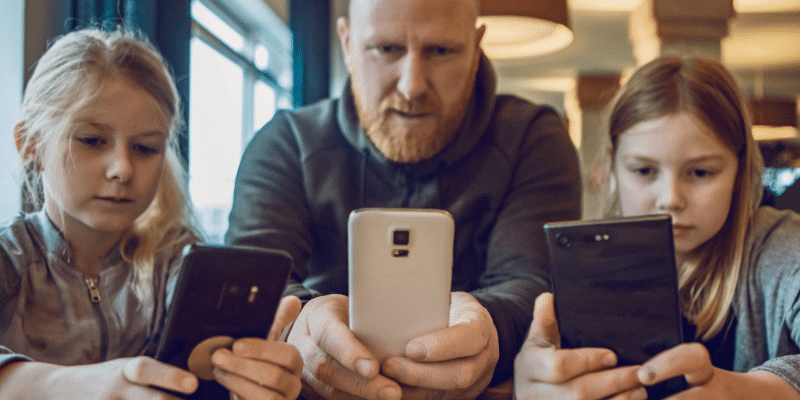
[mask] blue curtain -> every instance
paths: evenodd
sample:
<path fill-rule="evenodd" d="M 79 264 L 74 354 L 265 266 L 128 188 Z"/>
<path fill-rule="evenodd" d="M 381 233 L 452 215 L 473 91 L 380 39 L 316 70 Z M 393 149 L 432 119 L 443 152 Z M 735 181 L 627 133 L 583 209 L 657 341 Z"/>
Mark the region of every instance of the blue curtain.
<path fill-rule="evenodd" d="M 146 35 L 162 54 L 171 68 L 176 79 L 177 88 L 183 104 L 183 116 L 188 128 L 189 70 L 191 29 L 190 0 L 61 0 L 72 4 L 73 15 L 66 19 L 66 30 L 68 31 L 87 26 L 96 25 L 111 28 L 121 24 L 139 31 Z M 184 135 L 180 141 L 182 155 L 188 160 L 188 138 Z"/>

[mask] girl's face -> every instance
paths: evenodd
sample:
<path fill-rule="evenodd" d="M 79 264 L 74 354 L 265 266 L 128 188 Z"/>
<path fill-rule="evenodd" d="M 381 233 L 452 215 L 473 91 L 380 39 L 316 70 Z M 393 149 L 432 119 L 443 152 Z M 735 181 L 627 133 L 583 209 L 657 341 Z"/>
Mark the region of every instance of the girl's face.
<path fill-rule="evenodd" d="M 619 136 L 613 168 L 618 181 L 622 216 L 632 216 L 667 212 L 672 217 L 674 240 L 677 257 L 680 263 L 693 251 L 713 237 L 721 228 L 727 219 L 731 205 L 738 165 L 737 157 L 714 133 L 689 113 L 683 112 L 636 124 Z"/>
<path fill-rule="evenodd" d="M 98 96 L 77 114 L 72 130 L 65 139 L 65 149 L 55 151 L 43 161 L 43 179 L 45 190 L 45 209 L 52 220 L 67 236 L 99 234 L 107 238 L 121 236 L 151 203 L 159 186 L 164 166 L 170 118 L 157 101 L 141 88 L 119 80 L 108 79 L 103 82 L 102 89 Z"/>

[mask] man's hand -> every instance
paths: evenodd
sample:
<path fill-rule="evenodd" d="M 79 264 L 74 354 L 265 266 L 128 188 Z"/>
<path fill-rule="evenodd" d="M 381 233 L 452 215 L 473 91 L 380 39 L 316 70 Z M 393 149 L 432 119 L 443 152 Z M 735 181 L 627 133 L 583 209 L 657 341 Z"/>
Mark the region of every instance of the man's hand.
<path fill-rule="evenodd" d="M 497 331 L 487 310 L 471 295 L 461 292 L 456 292 L 451 295 L 450 327 L 412 339 L 406 347 L 406 357 L 391 357 L 384 362 L 382 371 L 387 376 L 403 384 L 403 399 L 450 399 L 475 398 L 487 387 L 492 378 L 494 369 L 499 357 L 499 347 Z"/>
<path fill-rule="evenodd" d="M 400 400 L 402 392 L 397 383 L 379 374 L 379 365 L 377 360 L 349 329 L 349 307 L 347 295 L 327 295 L 310 300 L 301 311 L 288 337 L 288 342 L 297 347 L 304 361 L 303 378 L 306 384 L 319 394 L 328 399 L 350 399 L 356 396 L 371 400 Z"/>

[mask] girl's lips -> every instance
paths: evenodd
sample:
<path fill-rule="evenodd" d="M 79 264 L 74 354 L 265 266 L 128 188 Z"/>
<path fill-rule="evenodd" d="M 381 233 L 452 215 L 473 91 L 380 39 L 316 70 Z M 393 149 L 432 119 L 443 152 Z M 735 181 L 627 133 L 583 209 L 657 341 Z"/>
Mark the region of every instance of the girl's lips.
<path fill-rule="evenodd" d="M 108 197 L 104 197 L 98 196 L 97 198 L 104 201 L 108 201 L 116 203 L 126 203 L 133 202 L 133 200 L 131 199 L 126 198 Z"/>
<path fill-rule="evenodd" d="M 688 232 L 691 228 L 692 230 L 692 226 L 686 225 L 676 224 L 672 226 L 674 235 L 676 236 Z"/>

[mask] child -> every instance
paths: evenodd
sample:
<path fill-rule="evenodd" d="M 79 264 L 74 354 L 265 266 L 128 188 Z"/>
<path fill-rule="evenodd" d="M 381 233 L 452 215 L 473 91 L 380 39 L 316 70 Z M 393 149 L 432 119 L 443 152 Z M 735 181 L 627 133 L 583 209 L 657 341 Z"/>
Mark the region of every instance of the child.
<path fill-rule="evenodd" d="M 735 81 L 719 63 L 710 60 L 663 57 L 640 68 L 621 89 L 612 105 L 608 124 L 612 154 L 613 215 L 629 216 L 668 212 L 672 217 L 681 306 L 685 319 L 686 343 L 663 352 L 639 366 L 616 367 L 616 355 L 608 349 L 560 349 L 557 323 L 554 315 L 552 294 L 546 293 L 537 298 L 532 326 L 515 365 L 515 393 L 518 400 L 539 398 L 640 399 L 647 397 L 644 387 L 677 376 L 684 376 L 690 387 L 674 398 L 731 399 L 800 399 L 800 315 L 800 217 L 792 212 L 760 207 L 762 163 Z"/>
<path fill-rule="evenodd" d="M 199 381 L 188 372 L 142 355 L 152 355 L 174 285 L 183 246 L 200 240 L 191 222 L 190 206 L 185 191 L 185 172 L 177 152 L 177 137 L 182 128 L 178 98 L 174 83 L 156 49 L 123 30 L 108 32 L 90 28 L 65 35 L 55 42 L 40 60 L 28 84 L 22 106 L 21 121 L 14 127 L 14 138 L 26 171 L 26 189 L 39 212 L 19 216 L 0 230 L 0 398 L 173 398 L 158 388 L 191 394 Z M 296 349 L 285 343 L 256 339 L 242 339 L 230 349 L 217 350 L 213 356 L 216 380 L 237 396 L 249 399 L 272 397 L 292 399 L 299 395 L 302 361 Z M 271 336 L 275 335 L 299 313 L 299 299 L 288 298 L 283 302 Z"/>

